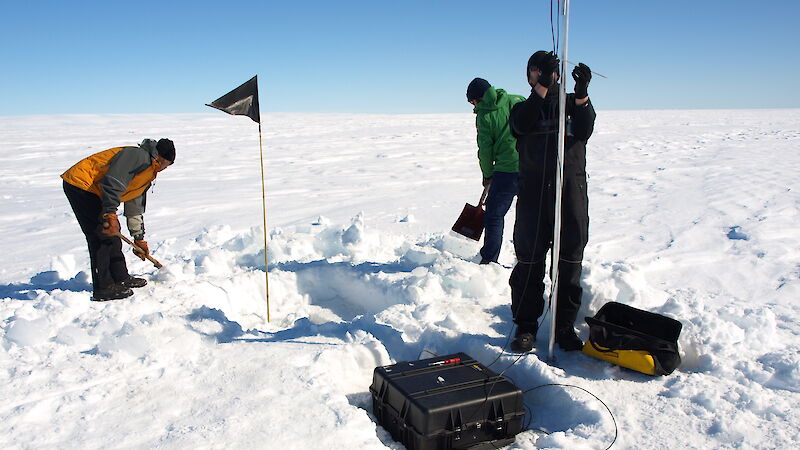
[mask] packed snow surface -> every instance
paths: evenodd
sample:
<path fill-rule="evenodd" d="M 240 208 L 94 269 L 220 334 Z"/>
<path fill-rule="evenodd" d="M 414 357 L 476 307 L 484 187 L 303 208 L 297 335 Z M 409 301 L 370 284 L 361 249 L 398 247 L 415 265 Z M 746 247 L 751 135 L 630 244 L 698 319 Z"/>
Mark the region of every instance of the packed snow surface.
<path fill-rule="evenodd" d="M 386 115 L 268 114 L 263 123 L 267 212 L 270 322 L 267 318 L 258 126 L 245 118 L 216 114 L 175 115 L 33 116 L 0 118 L 0 387 L 0 445 L 4 448 L 143 448 L 398 449 L 402 446 L 374 421 L 369 388 L 374 367 L 418 358 L 424 350 L 441 355 L 463 351 L 511 378 L 523 390 L 550 383 L 583 387 L 607 404 L 619 426 L 615 448 L 791 448 L 800 443 L 800 181 L 800 110 L 600 112 L 587 150 L 591 225 L 582 281 L 585 289 L 578 330 L 583 339 L 589 331 L 582 319 L 612 300 L 678 319 L 684 327 L 679 340 L 684 364 L 670 376 L 650 377 L 575 353 L 555 352 L 556 362 L 547 363 L 547 325 L 538 334 L 535 352 L 524 357 L 502 352 L 511 333 L 508 278 L 514 262 L 512 241 L 513 211 L 508 215 L 500 264 L 478 266 L 478 245 L 448 231 L 465 203 L 476 204 L 481 192 L 473 115 Z M 59 174 L 83 157 L 106 148 L 137 143 L 147 138 L 172 137 L 178 150 L 176 164 L 160 174 L 148 198 L 147 235 L 153 255 L 165 265 L 161 271 L 129 254 L 129 270 L 150 280 L 131 300 L 92 303 L 85 242 L 62 191 Z M 583 391 L 566 386 L 549 386 L 526 393 L 527 427 L 509 448 L 605 449 L 615 437 L 615 423 L 601 402 Z"/>

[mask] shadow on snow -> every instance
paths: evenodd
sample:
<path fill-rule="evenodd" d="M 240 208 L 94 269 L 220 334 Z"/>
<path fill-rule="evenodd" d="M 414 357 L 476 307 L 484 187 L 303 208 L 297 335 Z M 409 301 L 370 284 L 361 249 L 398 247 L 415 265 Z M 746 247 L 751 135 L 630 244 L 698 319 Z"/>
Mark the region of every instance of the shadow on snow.
<path fill-rule="evenodd" d="M 29 283 L 13 283 L 4 285 L 0 285 L 0 298 L 18 300 L 31 300 L 36 298 L 39 292 L 43 291 L 49 294 L 55 291 L 64 291 L 83 292 L 92 290 L 90 281 L 86 272 L 80 272 L 72 278 L 67 280 L 60 279 L 58 272 L 54 271 L 45 271 L 35 275 L 30 279 Z"/>

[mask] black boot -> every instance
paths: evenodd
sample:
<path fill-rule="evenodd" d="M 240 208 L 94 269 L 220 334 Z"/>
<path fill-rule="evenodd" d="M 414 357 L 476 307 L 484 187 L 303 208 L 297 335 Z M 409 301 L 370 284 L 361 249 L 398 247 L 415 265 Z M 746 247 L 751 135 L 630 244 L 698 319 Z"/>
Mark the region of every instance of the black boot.
<path fill-rule="evenodd" d="M 577 335 L 573 326 L 569 325 L 557 329 L 555 339 L 561 349 L 565 351 L 575 351 L 583 349 L 583 343 Z"/>
<path fill-rule="evenodd" d="M 139 288 L 145 286 L 147 283 L 146 279 L 130 276 L 128 278 L 118 283 L 120 286 L 128 288 Z"/>
<path fill-rule="evenodd" d="M 516 353 L 525 353 L 529 352 L 533 349 L 535 338 L 538 328 L 536 324 L 532 325 L 518 325 L 515 334 L 515 336 L 510 345 L 511 350 Z"/>
<path fill-rule="evenodd" d="M 129 297 L 133 295 L 133 291 L 126 287 L 122 286 L 118 284 L 114 284 L 106 288 L 95 290 L 91 299 L 93 301 L 105 301 L 112 300 L 121 299 Z"/>
<path fill-rule="evenodd" d="M 562 350 L 569 351 L 581 350 L 584 345 L 577 335 L 574 328 L 581 302 L 582 293 L 583 291 L 580 283 L 581 267 L 581 263 L 572 263 L 561 261 L 559 264 L 559 283 L 558 302 L 555 321 L 556 325 L 555 341 Z"/>

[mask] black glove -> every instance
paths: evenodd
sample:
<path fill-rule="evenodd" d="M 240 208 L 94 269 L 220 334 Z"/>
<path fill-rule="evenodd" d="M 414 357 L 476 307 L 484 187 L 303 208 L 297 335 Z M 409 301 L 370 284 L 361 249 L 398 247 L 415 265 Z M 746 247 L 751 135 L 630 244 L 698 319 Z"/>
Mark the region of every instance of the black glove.
<path fill-rule="evenodd" d="M 491 183 L 492 177 L 487 177 L 489 178 L 483 178 L 482 184 L 484 188 L 488 187 Z"/>
<path fill-rule="evenodd" d="M 592 73 L 589 67 L 583 63 L 579 63 L 572 71 L 572 76 L 575 81 L 575 97 L 578 99 L 582 99 L 588 97 L 588 86 L 592 77 Z"/>
<path fill-rule="evenodd" d="M 548 88 L 553 84 L 553 74 L 558 71 L 559 60 L 553 52 L 548 52 L 539 63 L 539 68 L 541 72 L 537 83 L 543 86 L 543 87 Z"/>

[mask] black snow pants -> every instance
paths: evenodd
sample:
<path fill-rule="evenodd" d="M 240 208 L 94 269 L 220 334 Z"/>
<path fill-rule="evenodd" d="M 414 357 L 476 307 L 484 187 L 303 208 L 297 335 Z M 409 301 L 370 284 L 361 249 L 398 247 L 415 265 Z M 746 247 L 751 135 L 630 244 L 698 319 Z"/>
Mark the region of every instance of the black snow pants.
<path fill-rule="evenodd" d="M 99 231 L 101 227 L 100 217 L 101 213 L 101 200 L 97 195 L 63 182 L 63 189 L 87 241 L 90 256 L 93 288 L 95 291 L 108 288 L 113 284 L 123 281 L 129 277 L 125 259 L 122 250 L 122 243 L 120 238 L 103 236 Z"/>
<path fill-rule="evenodd" d="M 520 179 L 520 186 L 514 231 L 514 244 L 518 262 L 512 272 L 509 282 L 511 288 L 513 321 L 521 328 L 530 328 L 535 326 L 544 309 L 544 279 L 546 267 L 546 254 L 552 247 L 555 211 L 555 180 L 536 177 Z M 584 249 L 588 241 L 588 200 L 585 172 L 569 173 L 565 169 L 562 202 L 562 222 L 559 267 L 558 307 L 556 313 L 556 329 L 572 326 L 576 319 L 581 303 L 582 290 L 580 282 Z"/>

